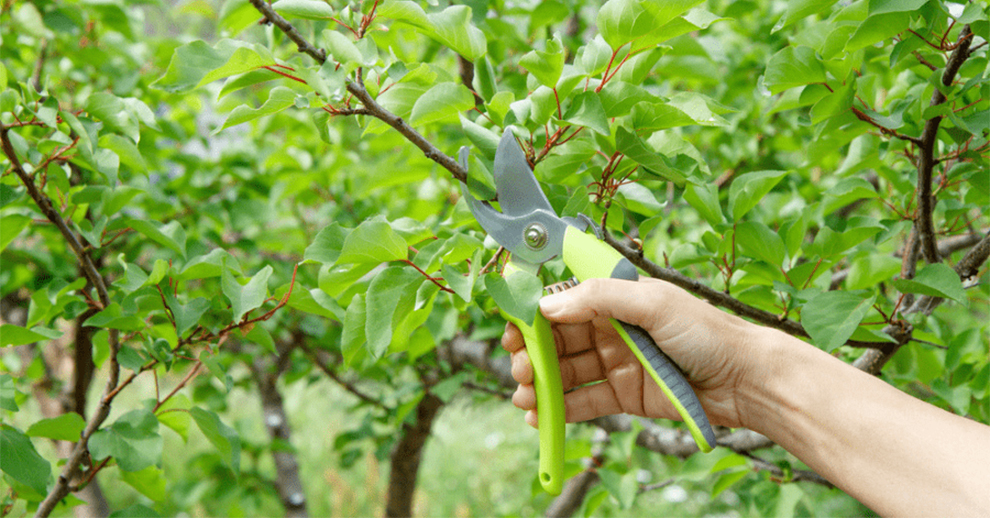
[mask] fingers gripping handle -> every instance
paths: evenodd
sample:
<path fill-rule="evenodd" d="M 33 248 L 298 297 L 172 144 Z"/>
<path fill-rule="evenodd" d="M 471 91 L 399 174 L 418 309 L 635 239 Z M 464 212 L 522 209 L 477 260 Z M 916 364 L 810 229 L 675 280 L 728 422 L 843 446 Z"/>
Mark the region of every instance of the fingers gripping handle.
<path fill-rule="evenodd" d="M 698 398 L 682 373 L 666 354 L 662 352 L 645 330 L 637 326 L 612 319 L 611 323 L 630 348 L 653 379 L 672 403 L 688 427 L 691 434 L 701 451 L 708 452 L 712 450 L 716 443 L 714 432 L 702 407 Z"/>
<path fill-rule="evenodd" d="M 534 383 L 538 406 L 537 411 L 540 444 L 539 467 L 539 480 L 545 491 L 552 495 L 560 494 L 563 484 L 563 471 L 565 419 L 562 383 L 556 348 L 549 322 L 538 310 L 532 326 L 503 312 L 503 316 L 517 326 L 523 335 L 534 372 Z"/>
<path fill-rule="evenodd" d="M 688 427 L 699 448 L 706 453 L 715 447 L 715 436 L 707 417 L 696 395 L 680 370 L 658 347 L 648 333 L 637 326 L 613 320 L 612 324 L 653 379 L 672 403 Z M 569 226 L 566 231 L 563 249 L 564 261 L 580 282 L 592 278 L 615 278 L 636 281 L 639 277 L 636 267 L 614 249 L 595 237 Z"/>

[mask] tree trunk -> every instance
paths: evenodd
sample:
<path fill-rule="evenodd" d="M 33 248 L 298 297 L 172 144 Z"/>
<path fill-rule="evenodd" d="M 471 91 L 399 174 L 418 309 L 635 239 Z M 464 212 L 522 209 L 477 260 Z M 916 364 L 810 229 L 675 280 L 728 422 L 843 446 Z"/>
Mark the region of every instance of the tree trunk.
<path fill-rule="evenodd" d="M 271 363 L 259 357 L 252 363 L 251 367 L 258 385 L 261 399 L 264 423 L 274 444 L 278 442 L 290 444 L 291 430 L 285 412 L 282 398 L 277 386 L 278 373 L 272 367 Z M 285 516 L 291 518 L 308 518 L 305 495 L 299 473 L 299 467 L 294 451 L 287 451 L 283 448 L 273 447 L 272 453 L 276 469 L 275 487 L 285 510 Z"/>
<path fill-rule="evenodd" d="M 423 449 L 430 434 L 433 423 L 444 402 L 431 393 L 427 392 L 416 408 L 416 418 L 413 424 L 403 423 L 401 438 L 391 453 L 391 466 L 385 514 L 386 517 L 411 517 L 417 476 Z"/>

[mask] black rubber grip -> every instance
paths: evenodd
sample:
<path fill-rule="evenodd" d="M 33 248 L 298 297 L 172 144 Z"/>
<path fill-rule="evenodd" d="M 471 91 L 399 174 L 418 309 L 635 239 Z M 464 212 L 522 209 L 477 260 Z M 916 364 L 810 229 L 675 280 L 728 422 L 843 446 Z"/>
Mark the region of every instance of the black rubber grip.
<path fill-rule="evenodd" d="M 715 435 L 704 410 L 697 396 L 683 374 L 673 361 L 657 346 L 652 338 L 645 330 L 638 326 L 619 321 L 619 323 L 632 340 L 648 363 L 648 367 L 663 381 L 687 412 L 699 429 L 710 446 L 714 447 L 716 443 Z"/>

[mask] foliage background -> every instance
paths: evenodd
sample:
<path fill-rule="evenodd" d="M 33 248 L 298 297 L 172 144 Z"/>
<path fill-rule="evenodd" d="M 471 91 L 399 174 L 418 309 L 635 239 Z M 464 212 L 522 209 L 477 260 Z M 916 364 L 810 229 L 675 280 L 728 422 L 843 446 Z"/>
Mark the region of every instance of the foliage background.
<path fill-rule="evenodd" d="M 501 127 L 514 124 L 550 200 L 562 215 L 589 214 L 644 273 L 670 280 L 725 309 L 801 337 L 918 397 L 986 424 L 988 416 L 988 175 L 987 3 L 913 0 L 692 1 L 398 2 L 326 3 L 318 0 L 139 2 L 69 0 L 0 2 L 0 164 L 1 470 L 2 514 L 306 516 L 427 515 L 863 515 L 867 510 L 773 445 L 745 430 L 720 430 L 720 449 L 698 456 L 677 424 L 616 417 L 568 427 L 568 488 L 557 500 L 539 492 L 536 480 L 536 437 L 507 400 L 512 383 L 497 341 L 503 327 L 488 289 L 500 285 L 497 254 L 460 200 L 458 180 L 468 177 L 476 195 L 490 194 L 490 162 Z M 468 172 L 450 158 L 461 145 L 474 149 Z M 517 293 L 519 306 L 532 307 L 536 293 Z M 563 273 L 551 264 L 545 280 Z"/>

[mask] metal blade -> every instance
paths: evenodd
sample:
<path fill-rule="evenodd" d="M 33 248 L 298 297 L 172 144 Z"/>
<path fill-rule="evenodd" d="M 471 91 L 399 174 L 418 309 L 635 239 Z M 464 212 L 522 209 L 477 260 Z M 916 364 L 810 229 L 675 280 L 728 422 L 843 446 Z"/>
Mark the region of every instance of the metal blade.
<path fill-rule="evenodd" d="M 556 215 L 527 162 L 524 154 L 512 133 L 511 128 L 506 127 L 497 149 L 494 161 L 494 178 L 499 204 L 503 213 L 512 216 L 528 214 L 540 208 Z"/>

